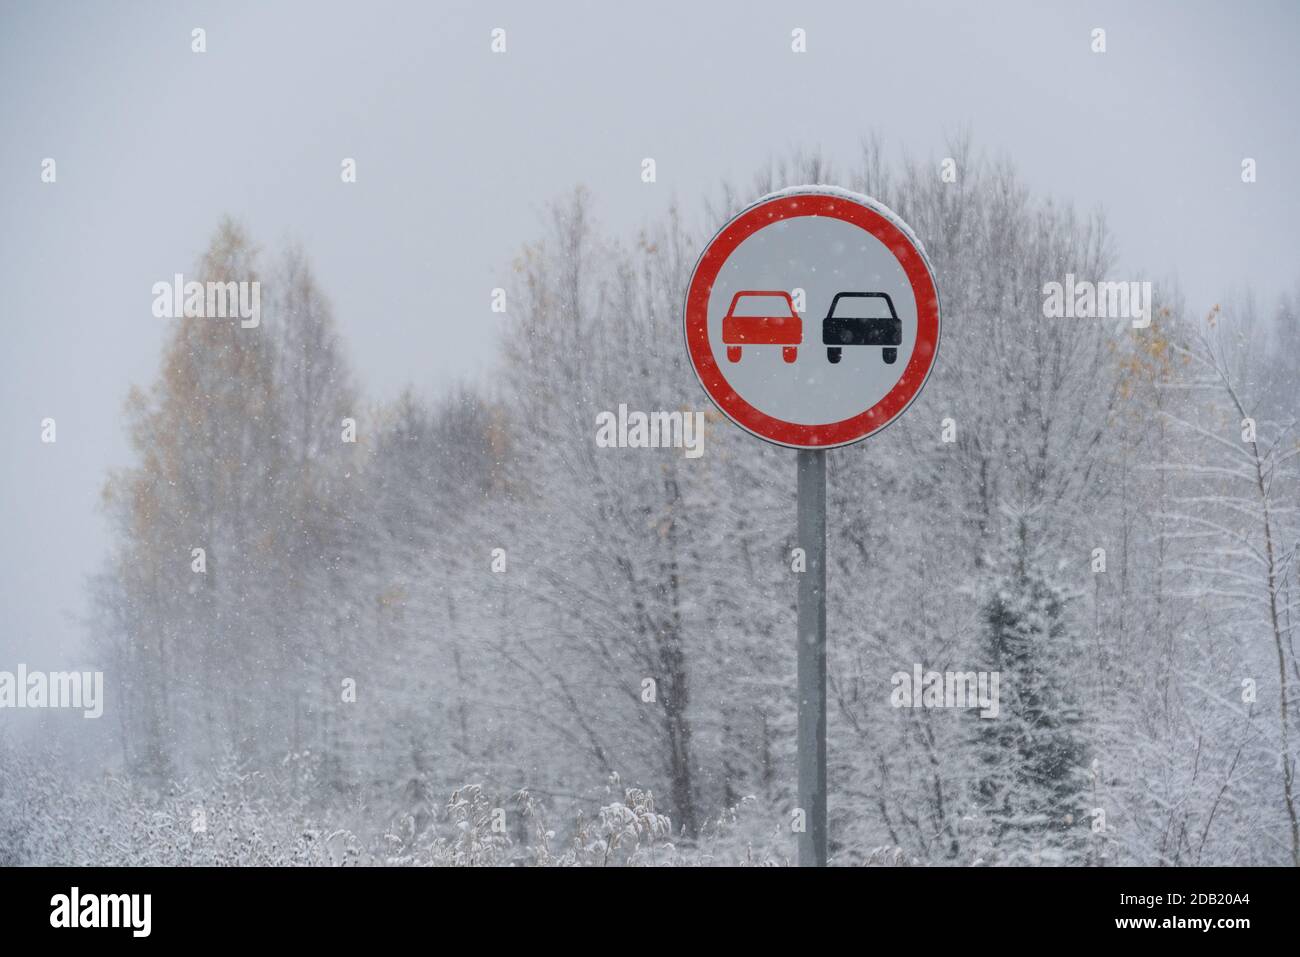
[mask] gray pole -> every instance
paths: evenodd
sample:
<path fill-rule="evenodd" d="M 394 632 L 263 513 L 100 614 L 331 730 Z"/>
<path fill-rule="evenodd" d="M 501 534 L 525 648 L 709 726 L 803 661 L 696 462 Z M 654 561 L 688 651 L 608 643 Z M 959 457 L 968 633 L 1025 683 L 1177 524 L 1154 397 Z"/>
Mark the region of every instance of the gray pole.
<path fill-rule="evenodd" d="M 797 451 L 797 545 L 805 550 L 806 569 L 799 579 L 797 604 L 798 772 L 798 799 L 805 816 L 805 830 L 797 834 L 798 866 L 825 866 L 827 859 L 826 632 L 825 594 L 826 582 L 826 451 L 813 449 Z"/>

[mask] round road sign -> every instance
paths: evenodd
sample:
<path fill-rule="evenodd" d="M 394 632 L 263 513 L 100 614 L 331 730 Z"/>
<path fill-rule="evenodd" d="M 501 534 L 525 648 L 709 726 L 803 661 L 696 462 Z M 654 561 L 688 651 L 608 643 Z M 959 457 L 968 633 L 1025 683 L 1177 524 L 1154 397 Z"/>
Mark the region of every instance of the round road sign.
<path fill-rule="evenodd" d="M 768 195 L 736 216 L 714 236 L 698 260 L 687 289 L 684 334 L 691 363 L 706 393 L 728 418 L 757 437 L 791 448 L 828 448 L 850 444 L 875 433 L 901 415 L 926 383 L 937 355 L 940 328 L 939 299 L 933 270 L 916 235 L 891 211 L 868 197 L 831 187 L 808 186 Z"/>

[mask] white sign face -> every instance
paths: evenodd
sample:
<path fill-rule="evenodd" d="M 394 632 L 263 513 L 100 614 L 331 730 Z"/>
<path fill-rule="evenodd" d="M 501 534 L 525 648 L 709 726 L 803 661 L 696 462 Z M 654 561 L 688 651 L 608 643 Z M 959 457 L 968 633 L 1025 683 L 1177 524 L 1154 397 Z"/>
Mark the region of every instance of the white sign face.
<path fill-rule="evenodd" d="M 884 427 L 907 407 L 925 383 L 937 353 L 939 326 L 938 296 L 933 274 L 918 241 L 893 213 L 868 198 L 826 187 L 809 187 L 767 196 L 726 224 L 701 255 L 688 289 L 685 320 L 688 351 L 700 382 L 720 409 L 737 424 L 760 437 L 791 447 L 824 448 L 855 442 Z"/>

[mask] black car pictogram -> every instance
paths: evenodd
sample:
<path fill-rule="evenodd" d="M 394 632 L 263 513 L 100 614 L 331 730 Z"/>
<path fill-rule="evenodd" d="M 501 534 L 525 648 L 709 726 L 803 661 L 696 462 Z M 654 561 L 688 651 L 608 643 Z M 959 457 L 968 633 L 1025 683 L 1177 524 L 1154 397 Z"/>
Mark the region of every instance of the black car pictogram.
<path fill-rule="evenodd" d="M 828 313 L 823 322 L 823 342 L 827 349 L 828 362 L 837 363 L 842 359 L 842 346 L 881 346 L 884 363 L 891 364 L 896 361 L 898 348 L 902 341 L 902 325 L 889 295 L 882 292 L 842 292 L 835 295 Z"/>

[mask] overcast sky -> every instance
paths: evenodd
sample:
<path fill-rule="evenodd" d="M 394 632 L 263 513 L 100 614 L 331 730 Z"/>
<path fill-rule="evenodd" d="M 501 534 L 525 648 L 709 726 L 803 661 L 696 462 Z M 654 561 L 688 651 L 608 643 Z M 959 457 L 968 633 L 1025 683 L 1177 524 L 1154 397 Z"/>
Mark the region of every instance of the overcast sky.
<path fill-rule="evenodd" d="M 5 341 L 0 353 L 0 515 L 4 536 L 0 549 L 0 668 L 76 664 L 86 580 L 109 546 L 97 499 L 107 468 L 129 463 L 120 409 L 129 384 L 153 381 L 167 324 L 151 316 L 152 283 L 190 271 L 222 213 L 235 215 L 269 251 L 300 240 L 335 306 L 349 354 L 369 398 L 387 399 L 409 382 L 429 394 L 457 379 L 491 376 L 495 336 L 488 300 L 521 243 L 537 236 L 543 205 L 580 183 L 591 187 L 603 227 L 622 233 L 661 214 L 675 198 L 691 206 L 729 176 L 748 183 L 754 166 L 796 147 L 819 148 L 846 166 L 864 135 L 878 131 L 891 154 L 941 158 L 945 136 L 966 126 L 981 149 L 1011 158 L 1034 190 L 1108 212 L 1124 267 L 1181 281 L 1193 308 L 1206 308 L 1227 290 L 1251 288 L 1267 303 L 1299 280 L 1296 91 L 1300 89 L 1296 3 L 656 3 L 642 4 L 167 3 L 0 3 L 0 273 Z M 57 419 L 58 444 L 41 445 L 39 422 Z M 507 54 L 489 52 L 492 28 L 507 29 Z M 342 158 L 357 159 L 358 183 L 340 183 Z M 1242 185 L 1240 162 L 1255 157 L 1260 181 Z M 656 158 L 658 183 L 641 183 L 641 158 Z M 57 184 L 40 183 L 41 159 L 57 160 Z M 791 29 L 807 30 L 807 54 L 790 52 Z M 207 30 L 207 53 L 191 53 L 191 28 Z M 1106 28 L 1108 52 L 1090 52 L 1092 28 Z"/>

